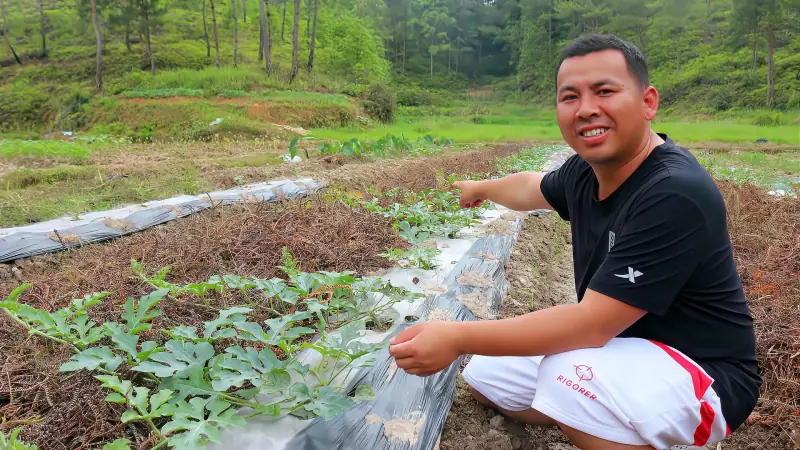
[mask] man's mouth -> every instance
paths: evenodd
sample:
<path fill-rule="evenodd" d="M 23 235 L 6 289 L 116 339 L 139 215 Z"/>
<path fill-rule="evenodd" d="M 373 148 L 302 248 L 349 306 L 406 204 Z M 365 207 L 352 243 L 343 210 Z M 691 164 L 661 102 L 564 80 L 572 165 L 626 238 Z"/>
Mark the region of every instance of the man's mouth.
<path fill-rule="evenodd" d="M 588 130 L 587 130 L 580 133 L 580 135 L 586 137 L 590 137 L 597 136 L 607 131 L 609 129 L 607 128 L 596 128 Z"/>

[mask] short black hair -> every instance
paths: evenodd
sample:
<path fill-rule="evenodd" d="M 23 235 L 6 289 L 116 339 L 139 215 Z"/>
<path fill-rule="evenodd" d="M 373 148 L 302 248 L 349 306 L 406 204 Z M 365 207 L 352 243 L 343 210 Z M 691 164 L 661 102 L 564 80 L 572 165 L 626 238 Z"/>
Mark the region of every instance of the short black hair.
<path fill-rule="evenodd" d="M 574 40 L 566 47 L 562 51 L 560 59 L 557 68 L 558 72 L 564 60 L 571 57 L 585 56 L 591 53 L 607 50 L 616 50 L 621 52 L 625 58 L 629 72 L 637 79 L 643 89 L 649 87 L 650 83 L 649 71 L 645 55 L 633 44 L 613 35 L 607 34 L 584 34 Z"/>

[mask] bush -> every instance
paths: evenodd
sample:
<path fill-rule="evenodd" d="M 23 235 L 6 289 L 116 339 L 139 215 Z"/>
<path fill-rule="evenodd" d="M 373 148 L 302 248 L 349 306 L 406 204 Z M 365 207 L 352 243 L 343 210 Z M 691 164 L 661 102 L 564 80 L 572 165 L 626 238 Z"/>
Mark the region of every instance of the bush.
<path fill-rule="evenodd" d="M 782 124 L 782 115 L 778 112 L 769 112 L 765 111 L 757 115 L 753 120 L 753 125 L 764 126 L 777 126 Z"/>
<path fill-rule="evenodd" d="M 399 89 L 396 94 L 397 103 L 402 106 L 445 106 L 448 102 L 443 96 L 431 91 L 419 88 L 408 87 Z"/>
<path fill-rule="evenodd" d="M 371 118 L 378 120 L 384 123 L 391 123 L 394 119 L 394 99 L 390 90 L 385 85 L 377 84 L 373 84 L 369 89 L 363 102 L 363 107 Z"/>

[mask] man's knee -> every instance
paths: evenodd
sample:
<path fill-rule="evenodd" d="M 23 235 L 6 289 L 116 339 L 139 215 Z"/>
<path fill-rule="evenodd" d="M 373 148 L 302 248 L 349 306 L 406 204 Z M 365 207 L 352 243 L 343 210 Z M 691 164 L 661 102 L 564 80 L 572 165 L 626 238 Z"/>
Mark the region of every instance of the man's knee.
<path fill-rule="evenodd" d="M 499 407 L 492 402 L 467 382 L 467 388 L 474 399 L 485 406 L 497 409 Z"/>

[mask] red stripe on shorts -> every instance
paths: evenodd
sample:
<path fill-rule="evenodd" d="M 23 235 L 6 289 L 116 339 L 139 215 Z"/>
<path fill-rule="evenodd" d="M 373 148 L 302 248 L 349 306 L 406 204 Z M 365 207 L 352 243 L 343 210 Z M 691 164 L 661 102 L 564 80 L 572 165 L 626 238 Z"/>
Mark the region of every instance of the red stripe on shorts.
<path fill-rule="evenodd" d="M 710 437 L 715 416 L 714 408 L 702 399 L 708 389 L 714 381 L 702 371 L 683 356 L 665 344 L 651 340 L 651 342 L 659 347 L 663 350 L 689 373 L 692 379 L 693 386 L 696 397 L 701 404 L 700 413 L 701 421 L 696 430 L 694 436 L 695 440 L 693 445 L 698 446 L 702 446 L 706 444 Z"/>

